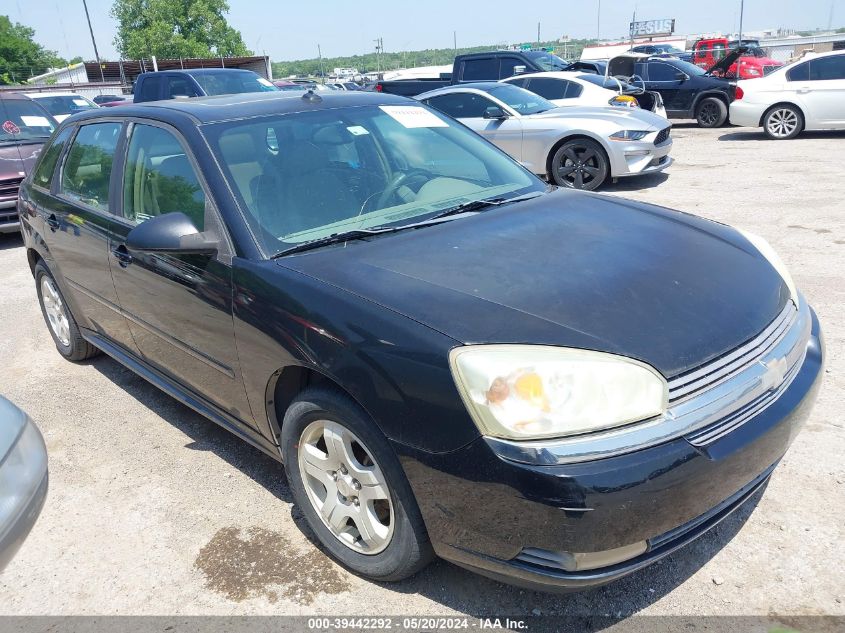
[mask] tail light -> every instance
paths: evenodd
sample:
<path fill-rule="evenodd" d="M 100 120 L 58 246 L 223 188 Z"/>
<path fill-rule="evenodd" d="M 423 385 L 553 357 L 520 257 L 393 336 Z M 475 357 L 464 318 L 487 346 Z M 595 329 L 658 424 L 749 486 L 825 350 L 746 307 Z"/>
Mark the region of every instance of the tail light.
<path fill-rule="evenodd" d="M 737 100 L 741 100 L 744 96 L 744 92 L 742 88 L 738 86 L 737 86 L 735 90 L 735 99 Z"/>
<path fill-rule="evenodd" d="M 375 91 L 378 92 L 382 92 L 383 90 L 383 88 L 381 84 L 379 83 L 377 83 L 375 87 Z"/>

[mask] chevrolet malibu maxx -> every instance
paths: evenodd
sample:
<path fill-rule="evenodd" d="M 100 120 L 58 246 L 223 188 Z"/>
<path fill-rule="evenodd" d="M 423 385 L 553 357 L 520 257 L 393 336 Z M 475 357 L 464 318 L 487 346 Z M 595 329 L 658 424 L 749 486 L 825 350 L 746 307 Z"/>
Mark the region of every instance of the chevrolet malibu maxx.
<path fill-rule="evenodd" d="M 654 206 L 550 187 L 470 129 L 424 104 L 380 93 L 305 93 L 301 98 L 273 94 L 200 98 L 81 113 L 61 124 L 21 189 L 20 210 L 26 249 L 47 328 L 60 354 L 74 362 L 105 352 L 172 396 L 283 463 L 294 499 L 327 552 L 352 571 L 379 581 L 400 580 L 418 571 L 436 555 L 486 575 L 534 588 L 568 590 L 606 583 L 646 566 L 703 534 L 763 488 L 809 413 L 820 380 L 823 352 L 819 322 L 777 255 L 763 239 L 712 221 Z"/>

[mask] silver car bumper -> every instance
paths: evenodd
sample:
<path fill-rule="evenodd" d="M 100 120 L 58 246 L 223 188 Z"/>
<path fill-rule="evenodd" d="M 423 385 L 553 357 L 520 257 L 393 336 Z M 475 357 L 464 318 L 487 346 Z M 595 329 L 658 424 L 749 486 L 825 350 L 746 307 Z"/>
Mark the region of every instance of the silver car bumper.
<path fill-rule="evenodd" d="M 662 171 L 672 164 L 673 160 L 669 155 L 673 144 L 671 138 L 656 146 L 652 140 L 623 142 L 611 141 L 609 156 L 611 164 L 611 177 L 616 178 L 633 176 Z"/>

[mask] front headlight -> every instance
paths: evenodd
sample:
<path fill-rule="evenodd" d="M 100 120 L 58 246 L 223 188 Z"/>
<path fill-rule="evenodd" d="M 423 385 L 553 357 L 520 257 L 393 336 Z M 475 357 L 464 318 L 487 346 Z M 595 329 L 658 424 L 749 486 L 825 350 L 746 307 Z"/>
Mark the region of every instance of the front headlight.
<path fill-rule="evenodd" d="M 762 237 L 741 229 L 737 229 L 758 251 L 772 266 L 775 270 L 782 278 L 790 293 L 791 299 L 797 308 L 799 305 L 798 294 L 797 289 L 791 275 L 783 261 L 770 244 Z"/>
<path fill-rule="evenodd" d="M 649 131 L 631 130 L 621 130 L 608 137 L 612 140 L 621 141 L 637 141 L 641 140 L 650 133 Z"/>
<path fill-rule="evenodd" d="M 484 435 L 508 439 L 535 439 L 582 434 L 651 418 L 665 411 L 668 399 L 668 384 L 661 374 L 644 363 L 608 353 L 557 347 L 521 345 L 482 345 L 454 348 L 450 354 L 450 364 L 457 387 L 474 421 Z"/>
<path fill-rule="evenodd" d="M 5 456 L 0 455 L 0 535 L 5 534 L 12 526 L 36 492 L 47 470 L 47 455 L 43 439 L 37 427 L 28 418 L 20 434 Z"/>

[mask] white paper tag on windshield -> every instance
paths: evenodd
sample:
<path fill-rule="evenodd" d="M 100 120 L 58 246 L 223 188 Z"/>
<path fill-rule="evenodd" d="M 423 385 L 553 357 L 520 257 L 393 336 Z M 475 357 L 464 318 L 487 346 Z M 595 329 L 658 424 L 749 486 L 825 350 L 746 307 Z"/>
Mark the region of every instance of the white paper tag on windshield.
<path fill-rule="evenodd" d="M 23 124 L 28 127 L 51 127 L 46 117 L 40 116 L 29 116 L 23 115 L 20 117 Z"/>
<path fill-rule="evenodd" d="M 355 125 L 353 126 L 348 126 L 347 129 L 351 134 L 356 135 L 366 135 L 370 133 L 362 126 Z"/>
<path fill-rule="evenodd" d="M 449 124 L 436 116 L 436 115 L 422 107 L 416 106 L 379 106 L 380 109 L 407 128 L 449 127 Z"/>
<path fill-rule="evenodd" d="M 78 106 L 87 106 L 88 102 L 82 99 L 72 99 L 73 103 Z"/>

